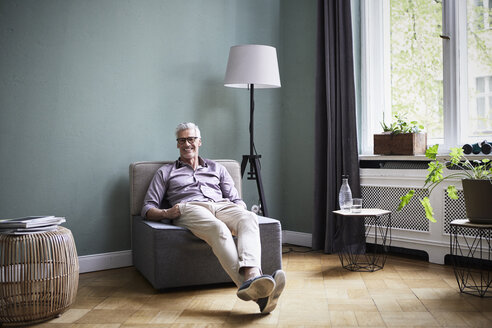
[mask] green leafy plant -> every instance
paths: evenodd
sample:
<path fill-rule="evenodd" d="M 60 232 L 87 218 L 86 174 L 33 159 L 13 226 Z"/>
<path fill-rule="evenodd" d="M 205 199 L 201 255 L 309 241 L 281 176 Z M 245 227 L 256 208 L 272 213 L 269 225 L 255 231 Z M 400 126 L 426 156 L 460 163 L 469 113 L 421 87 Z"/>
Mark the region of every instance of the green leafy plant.
<path fill-rule="evenodd" d="M 437 159 L 438 149 L 438 145 L 434 145 L 426 150 L 426 157 L 432 160 L 428 165 L 428 173 L 423 188 L 428 190 L 430 195 L 437 185 L 447 179 L 456 178 L 482 180 L 489 180 L 492 184 L 492 162 L 488 159 L 476 160 L 470 161 L 464 154 L 462 148 L 452 148 L 449 154 L 451 159 L 447 162 L 441 162 Z M 424 197 L 419 200 L 424 208 L 426 216 L 431 222 L 436 222 L 433 210 L 428 197 Z M 399 198 L 401 201 L 398 207 L 398 211 L 402 210 L 410 201 L 415 194 L 415 190 L 411 190 L 405 195 Z M 449 185 L 446 190 L 448 195 L 451 199 L 459 199 L 455 185 Z M 457 168 L 456 172 L 450 174 L 444 177 L 443 172 L 444 168 L 452 168 Z"/>
<path fill-rule="evenodd" d="M 392 134 L 394 134 L 417 133 L 424 129 L 424 126 L 420 124 L 416 121 L 407 122 L 405 118 L 398 114 L 394 115 L 396 121 L 389 125 L 384 122 L 384 115 L 383 118 L 383 122 L 380 122 L 382 128 L 384 132 L 389 132 Z"/>

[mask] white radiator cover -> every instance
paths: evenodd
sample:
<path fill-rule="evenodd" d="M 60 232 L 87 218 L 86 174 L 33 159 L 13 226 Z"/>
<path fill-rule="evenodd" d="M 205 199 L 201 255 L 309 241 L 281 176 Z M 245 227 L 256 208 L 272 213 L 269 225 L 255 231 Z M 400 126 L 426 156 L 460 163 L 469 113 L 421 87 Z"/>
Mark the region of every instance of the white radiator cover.
<path fill-rule="evenodd" d="M 443 264 L 445 255 L 450 254 L 450 248 L 449 223 L 456 219 L 465 219 L 466 215 L 461 184 L 460 180 L 446 180 L 435 188 L 430 197 L 437 223 L 433 223 L 428 220 L 418 198 L 428 194 L 426 190 L 422 189 L 427 173 L 427 169 L 360 169 L 361 185 L 361 190 L 363 201 L 363 206 L 367 208 L 379 208 L 392 211 L 392 241 L 390 245 L 410 249 L 422 250 L 428 253 L 429 261 L 433 263 Z M 400 201 L 400 197 L 404 195 L 411 189 L 415 189 L 416 193 L 411 202 L 400 213 L 396 210 Z M 453 200 L 448 197 L 445 190 L 449 184 L 455 185 L 458 190 L 459 200 Z M 446 170 L 448 174 L 453 171 Z"/>

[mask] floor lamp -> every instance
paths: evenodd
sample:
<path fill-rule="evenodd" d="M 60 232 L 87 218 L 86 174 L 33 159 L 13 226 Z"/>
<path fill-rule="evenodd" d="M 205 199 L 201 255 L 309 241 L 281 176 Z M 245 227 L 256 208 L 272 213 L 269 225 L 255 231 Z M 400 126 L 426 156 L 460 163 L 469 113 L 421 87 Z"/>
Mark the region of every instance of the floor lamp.
<path fill-rule="evenodd" d="M 264 194 L 261 176 L 260 155 L 256 153 L 254 142 L 254 90 L 265 88 L 277 88 L 281 87 L 278 67 L 276 50 L 274 47 L 263 45 L 240 45 L 231 47 L 228 60 L 224 83 L 225 87 L 244 88 L 250 89 L 250 123 L 249 127 L 250 137 L 250 150 L 249 155 L 243 155 L 241 166 L 241 174 L 243 178 L 247 163 L 251 164 L 248 174 L 248 180 L 256 180 L 262 214 L 268 217 L 268 212 Z"/>

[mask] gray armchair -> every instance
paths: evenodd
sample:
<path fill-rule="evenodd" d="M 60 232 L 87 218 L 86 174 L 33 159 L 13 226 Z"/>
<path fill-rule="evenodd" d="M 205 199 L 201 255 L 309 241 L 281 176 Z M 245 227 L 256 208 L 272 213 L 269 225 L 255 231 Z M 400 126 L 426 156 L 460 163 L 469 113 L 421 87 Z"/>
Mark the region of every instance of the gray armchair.
<path fill-rule="evenodd" d="M 130 164 L 130 206 L 132 226 L 132 241 L 133 263 L 137 270 L 158 290 L 175 287 L 211 284 L 233 282 L 225 272 L 209 246 L 203 241 L 195 236 L 187 229 L 175 226 L 169 221 L 156 222 L 144 220 L 140 215 L 143 201 L 149 185 L 156 171 L 164 164 L 172 163 L 172 161 L 165 161 L 161 162 L 138 162 Z M 259 216 L 259 221 L 262 250 L 262 268 L 264 273 L 269 274 L 282 267 L 281 250 L 281 226 L 278 220 Z M 241 183 L 240 166 L 238 162 L 231 160 L 215 160 L 226 167 L 233 179 L 240 195 L 242 194 Z"/>

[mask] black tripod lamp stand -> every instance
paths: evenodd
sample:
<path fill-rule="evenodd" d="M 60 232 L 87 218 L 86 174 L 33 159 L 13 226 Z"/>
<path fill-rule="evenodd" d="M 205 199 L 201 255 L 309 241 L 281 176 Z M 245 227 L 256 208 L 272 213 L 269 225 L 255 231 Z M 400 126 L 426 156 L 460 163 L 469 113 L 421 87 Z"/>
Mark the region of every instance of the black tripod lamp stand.
<path fill-rule="evenodd" d="M 227 67 L 224 83 L 225 87 L 248 88 L 250 92 L 250 123 L 249 127 L 250 137 L 250 151 L 248 155 L 243 155 L 241 166 L 241 175 L 244 176 L 245 170 L 249 162 L 249 171 L 246 176 L 250 180 L 256 180 L 262 214 L 268 217 L 268 212 L 262 183 L 260 159 L 261 155 L 257 154 L 254 144 L 254 90 L 265 88 L 277 88 L 281 87 L 278 67 L 276 50 L 274 47 L 263 45 L 240 45 L 231 47 Z"/>

